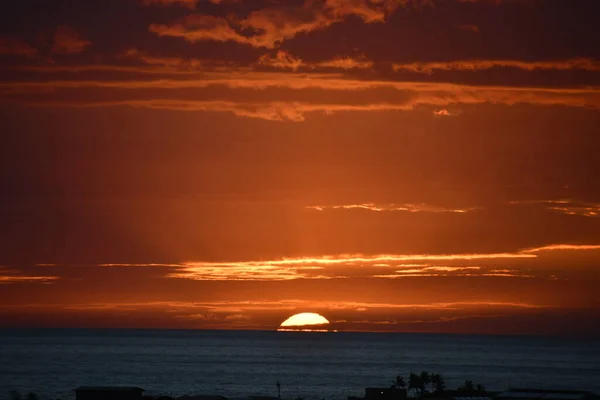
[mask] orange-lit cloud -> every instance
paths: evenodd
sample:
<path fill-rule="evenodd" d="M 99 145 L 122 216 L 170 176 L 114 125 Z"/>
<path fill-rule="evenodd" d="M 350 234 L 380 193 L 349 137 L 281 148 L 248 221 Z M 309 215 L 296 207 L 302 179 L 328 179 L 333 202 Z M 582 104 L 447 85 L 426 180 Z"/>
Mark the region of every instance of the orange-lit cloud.
<path fill-rule="evenodd" d="M 324 68 L 332 68 L 348 70 L 353 69 L 369 69 L 375 66 L 373 62 L 363 57 L 357 58 L 346 56 L 348 57 L 339 57 L 329 60 L 318 62 L 314 64 L 315 67 Z"/>
<path fill-rule="evenodd" d="M 552 100 L 551 96 L 572 97 L 578 99 L 569 102 L 583 106 L 599 106 L 600 88 L 592 87 L 563 87 L 559 88 L 541 87 L 522 87 L 487 85 L 470 85 L 447 82 L 429 82 L 386 80 L 362 80 L 339 73 L 297 73 L 224 70 L 225 71 L 208 71 L 195 75 L 195 79 L 176 79 L 142 80 L 61 80 L 38 82 L 2 82 L 0 88 L 5 90 L 13 88 L 36 90 L 71 88 L 103 88 L 136 89 L 158 88 L 165 89 L 199 88 L 220 85 L 232 88 L 265 89 L 269 88 L 337 90 L 342 91 L 359 91 L 379 89 L 392 89 L 418 94 L 439 94 L 440 102 L 428 101 L 432 104 L 465 103 L 472 104 L 487 102 L 483 97 L 490 97 L 490 101 L 505 104 L 526 103 L 562 104 L 566 101 Z M 86 71 L 86 67 L 58 67 L 58 71 Z M 51 72 L 53 67 L 47 68 L 24 67 L 24 70 L 46 72 Z M 92 66 L 89 70 L 109 70 L 114 67 L 118 71 L 122 66 L 110 67 Z M 454 103 L 443 99 L 447 92 L 458 99 Z"/>
<path fill-rule="evenodd" d="M 207 281 L 216 280 L 251 281 L 255 280 L 274 281 L 281 281 L 303 279 L 342 279 L 355 276 L 358 271 L 362 275 L 380 278 L 393 278 L 401 276 L 461 276 L 482 275 L 495 272 L 485 270 L 478 266 L 441 266 L 425 264 L 405 264 L 406 261 L 467 262 L 481 260 L 501 260 L 536 259 L 536 254 L 520 253 L 484 253 L 480 254 L 407 254 L 385 255 L 347 255 L 289 258 L 253 261 L 219 262 L 189 262 L 178 264 L 101 264 L 105 267 L 147 267 L 152 266 L 168 268 L 164 277 Z M 395 274 L 383 272 L 389 269 L 396 270 Z M 520 276 L 516 270 L 512 272 L 515 277 Z"/>
<path fill-rule="evenodd" d="M 537 253 L 547 251 L 583 251 L 596 250 L 600 250 L 600 245 L 588 245 L 584 244 L 580 245 L 576 244 L 555 244 L 551 245 L 543 246 L 540 247 L 528 249 L 523 250 L 523 253 Z"/>
<path fill-rule="evenodd" d="M 197 70 L 204 66 L 205 62 L 196 58 L 166 57 L 159 57 L 146 54 L 135 49 L 129 49 L 123 56 L 123 57 L 137 60 L 145 64 L 165 67 L 165 69 L 158 69 L 166 74 L 173 72 L 174 74 L 178 69 Z M 130 67 L 129 71 L 134 72 L 140 71 L 143 73 L 144 69 L 140 68 Z M 119 73 L 118 68 L 122 68 L 122 65 L 115 70 Z"/>
<path fill-rule="evenodd" d="M 313 62 L 305 62 L 301 59 L 283 50 L 279 50 L 273 54 L 265 54 L 259 58 L 258 65 L 272 68 L 287 69 L 295 71 L 302 67 L 309 69 L 339 69 L 343 70 L 360 69 L 369 69 L 373 67 L 374 63 L 364 57 L 338 57 L 328 60 Z"/>
<path fill-rule="evenodd" d="M 174 272 L 164 275 L 169 278 L 179 278 L 197 280 L 236 280 L 240 281 L 253 280 L 284 280 L 307 279 L 322 279 L 335 278 L 335 276 L 330 277 L 325 275 L 314 274 L 315 270 L 319 271 L 322 267 L 307 265 L 286 266 L 286 269 L 276 265 L 263 265 L 259 262 L 251 262 L 249 263 L 187 263 L 180 267 Z"/>
<path fill-rule="evenodd" d="M 143 4 L 146 5 L 155 5 L 153 4 L 169 6 L 172 5 L 180 5 L 191 9 L 195 9 L 197 5 L 197 3 L 201 0 L 143 0 Z M 214 1 L 212 2 L 218 3 L 218 1 Z"/>
<path fill-rule="evenodd" d="M 204 1 L 210 3 L 216 4 L 227 3 L 235 3 L 241 0 L 142 0 L 142 4 L 147 5 L 159 5 L 168 6 L 177 5 L 191 9 L 195 9 L 200 2 Z"/>
<path fill-rule="evenodd" d="M 177 23 L 168 25 L 160 24 L 150 24 L 149 31 L 163 37 L 179 37 L 183 38 L 187 41 L 194 43 L 200 41 L 211 41 L 226 42 L 230 41 L 248 44 L 253 44 L 253 41 L 249 38 L 240 34 L 230 26 L 229 22 L 224 18 L 201 14 L 193 14 L 183 18 Z"/>
<path fill-rule="evenodd" d="M 431 74 L 437 71 L 482 71 L 497 68 L 509 68 L 518 69 L 526 71 L 545 70 L 554 70 L 561 71 L 580 70 L 597 72 L 600 71 L 600 61 L 586 58 L 577 59 L 548 61 L 532 61 L 510 60 L 469 60 L 447 61 L 434 62 L 398 63 L 393 64 L 394 71 L 399 72 L 405 72 Z"/>
<path fill-rule="evenodd" d="M 271 68 L 288 69 L 295 71 L 301 66 L 303 65 L 303 61 L 299 58 L 285 51 L 280 50 L 273 54 L 265 54 L 259 58 L 258 64 L 262 66 L 271 67 Z"/>
<path fill-rule="evenodd" d="M 418 212 L 443 213 L 465 213 L 476 210 L 476 208 L 451 208 L 439 207 L 426 204 L 386 204 L 365 203 L 361 204 L 326 205 L 306 206 L 305 208 L 318 211 L 333 210 L 362 210 L 380 212 L 385 212 L 398 211 L 415 213 Z"/>
<path fill-rule="evenodd" d="M 249 45 L 255 47 L 275 48 L 283 42 L 300 34 L 304 34 L 317 30 L 324 29 L 335 23 L 341 22 L 347 17 L 354 15 L 359 17 L 366 23 L 384 22 L 387 15 L 393 12 L 401 3 L 395 0 L 327 0 L 318 3 L 307 0 L 302 6 L 286 5 L 276 5 L 253 11 L 244 18 L 224 18 L 198 13 L 186 16 L 178 21 L 170 24 L 150 24 L 149 31 L 161 36 L 179 37 L 192 43 L 200 41 L 233 42 Z"/>
<path fill-rule="evenodd" d="M 537 204 L 545 206 L 546 209 L 568 215 L 596 218 L 600 216 L 600 204 L 597 203 L 583 202 L 567 199 L 563 199 L 561 200 L 545 200 L 523 201 L 517 201 L 511 202 L 511 204 L 518 205 Z"/>
<path fill-rule="evenodd" d="M 52 276 L 30 276 L 8 275 L 0 275 L 0 284 L 23 283 L 51 283 L 60 278 Z"/>
<path fill-rule="evenodd" d="M 0 35 L 0 55 L 15 55 L 27 57 L 35 57 L 38 53 L 38 51 L 30 45 L 24 41 L 20 39 L 4 35 Z"/>
<path fill-rule="evenodd" d="M 171 309 L 176 311 L 197 313 L 199 309 L 214 315 L 219 313 L 240 314 L 245 315 L 250 312 L 257 311 L 287 311 L 312 309 L 325 310 L 346 310 L 360 312 L 371 311 L 379 309 L 384 310 L 447 310 L 454 311 L 464 309 L 477 310 L 475 309 L 503 308 L 534 309 L 547 308 L 549 305 L 519 302 L 481 301 L 436 302 L 412 303 L 389 303 L 322 300 L 318 301 L 299 299 L 283 299 L 276 301 L 254 300 L 240 301 L 183 302 L 179 301 L 143 302 L 119 302 L 72 304 L 45 304 L 49 306 L 58 307 L 69 310 L 113 310 L 118 309 L 133 310 L 145 308 L 158 308 Z M 29 304 L 17 306 L 0 306 L 0 308 L 16 308 L 39 307 L 43 304 Z"/>
<path fill-rule="evenodd" d="M 101 267 L 127 268 L 144 267 L 165 267 L 165 277 L 203 281 L 286 281 L 302 279 L 345 279 L 357 277 L 365 277 L 393 279 L 411 277 L 441 277 L 445 276 L 466 277 L 497 277 L 530 278 L 537 277 L 548 279 L 547 275 L 537 275 L 528 269 L 524 270 L 514 267 L 498 266 L 507 261 L 534 261 L 540 257 L 542 252 L 557 251 L 579 251 L 600 250 L 600 245 L 553 244 L 540 247 L 524 249 L 510 253 L 423 254 L 384 254 L 364 255 L 360 254 L 348 255 L 344 254 L 309 257 L 281 258 L 268 260 L 207 262 L 201 261 L 170 264 L 100 264 Z M 553 274 L 553 279 L 559 279 Z"/>
<path fill-rule="evenodd" d="M 67 26 L 60 26 L 55 30 L 53 41 L 52 52 L 56 54 L 75 54 L 83 52 L 88 47 L 93 44 L 89 41 L 81 38 L 78 32 L 72 28 Z"/>
<path fill-rule="evenodd" d="M 439 110 L 435 110 L 433 113 L 435 117 L 450 117 L 459 115 L 459 113 L 451 111 L 447 109 L 441 109 Z"/>
<path fill-rule="evenodd" d="M 203 60 L 179 58 L 159 57 L 148 56 L 141 53 L 136 54 L 137 50 L 130 50 L 121 57 L 131 58 L 152 66 L 114 65 L 104 64 L 76 65 L 32 65 L 10 66 L 6 68 L 16 71 L 41 73 L 48 74 L 71 73 L 82 74 L 80 73 L 99 72 L 129 73 L 139 75 L 160 75 L 173 77 L 178 76 L 199 76 L 198 69 L 207 62 Z"/>
<path fill-rule="evenodd" d="M 432 101 L 436 106 L 441 102 L 440 98 L 427 99 L 422 97 L 411 103 L 401 104 L 384 103 L 380 104 L 348 105 L 344 104 L 318 104 L 294 102 L 290 103 L 270 103 L 264 104 L 227 102 L 229 101 L 197 101 L 164 99 L 142 100 L 122 100 L 75 102 L 57 101 L 17 101 L 17 103 L 33 106 L 85 108 L 94 107 L 109 107 L 128 106 L 136 108 L 141 108 L 196 112 L 200 111 L 207 112 L 220 112 L 231 113 L 239 117 L 256 118 L 271 121 L 282 121 L 301 122 L 306 120 L 307 114 L 316 113 L 332 114 L 343 112 L 374 112 L 409 111 L 420 105 L 429 106 Z M 534 104 L 539 104 L 576 106 L 581 104 L 581 99 L 568 98 L 563 102 L 558 99 L 540 98 Z M 511 99 L 508 104 L 520 103 L 515 99 Z M 484 104 L 491 100 L 485 101 L 481 99 L 477 104 Z M 528 97 L 522 99 L 528 102 L 534 100 Z M 458 99 L 447 99 L 453 102 Z"/>
<path fill-rule="evenodd" d="M 475 33 L 479 33 L 480 29 L 477 25 L 471 24 L 464 24 L 466 25 L 462 25 L 459 27 L 463 30 Z"/>
<path fill-rule="evenodd" d="M 402 5 L 408 3 L 414 3 L 414 0 L 404 0 L 400 1 L 396 0 L 325 0 L 325 10 L 331 13 L 338 19 L 342 19 L 346 17 L 354 15 L 359 17 L 367 23 L 381 22 L 385 22 L 386 18 Z"/>
<path fill-rule="evenodd" d="M 307 114 L 318 112 L 328 114 L 340 112 L 357 112 L 408 111 L 420 106 L 439 107 L 482 104 L 513 104 L 556 105 L 575 107 L 600 108 L 600 89 L 592 87 L 582 88 L 556 88 L 466 85 L 447 83 L 418 82 L 385 80 L 362 80 L 348 77 L 340 73 L 292 73 L 225 70 L 204 72 L 189 79 L 173 79 L 173 77 L 161 79 L 109 80 L 61 80 L 0 83 L 0 93 L 8 100 L 24 104 L 58 106 L 88 107 L 129 105 L 135 107 L 189 111 L 229 112 L 239 116 L 277 121 L 304 121 Z M 110 92 L 106 93 L 103 100 L 94 100 L 90 93 L 75 101 L 60 101 L 38 97 L 25 100 L 20 97 L 11 98 L 7 96 L 63 89 L 97 89 L 145 89 L 166 90 L 161 94 L 156 94 L 149 100 L 128 99 L 126 92 L 120 91 L 114 99 L 110 99 Z M 216 100 L 214 90 L 204 94 L 214 100 L 202 100 L 203 91 L 196 91 L 197 100 L 179 99 L 176 90 L 205 89 L 209 91 L 219 86 L 235 89 L 259 89 L 253 102 L 241 101 L 237 95 L 234 100 L 229 100 L 221 91 L 222 100 Z M 341 94 L 345 91 L 357 92 L 354 97 L 340 96 L 338 102 L 323 103 L 320 95 L 308 96 L 300 91 L 310 89 L 325 90 Z M 382 102 L 364 101 L 359 95 L 375 95 L 383 89 L 392 91 L 393 96 Z M 285 94 L 286 101 L 277 101 L 278 96 L 285 90 L 293 91 Z M 273 90 L 273 93 L 266 94 L 267 89 Z M 299 101 L 292 100 L 297 94 Z"/>
<path fill-rule="evenodd" d="M 254 261 L 232 262 L 190 262 L 181 265 L 192 267 L 221 267 L 238 266 L 246 268 L 271 267 L 281 267 L 288 266 L 318 268 L 326 266 L 337 265 L 383 263 L 403 262 L 408 261 L 425 261 L 432 260 L 436 261 L 451 260 L 472 260 L 495 259 L 520 259 L 535 258 L 536 255 L 526 253 L 534 252 L 532 249 L 525 252 L 511 253 L 476 253 L 454 254 L 392 254 L 370 255 L 348 255 L 292 258 L 285 258 L 274 260 Z M 579 248 L 579 249 L 590 248 L 600 248 L 599 246 L 584 246 L 556 245 L 557 246 L 565 246 L 564 249 Z M 148 264 L 102 264 L 105 266 L 148 266 Z"/>
<path fill-rule="evenodd" d="M 19 271 L 8 268 L 4 268 L 0 267 L 0 285 L 5 284 L 32 283 L 50 284 L 59 279 L 61 279 L 57 276 L 41 275 L 35 275 L 25 274 Z"/>

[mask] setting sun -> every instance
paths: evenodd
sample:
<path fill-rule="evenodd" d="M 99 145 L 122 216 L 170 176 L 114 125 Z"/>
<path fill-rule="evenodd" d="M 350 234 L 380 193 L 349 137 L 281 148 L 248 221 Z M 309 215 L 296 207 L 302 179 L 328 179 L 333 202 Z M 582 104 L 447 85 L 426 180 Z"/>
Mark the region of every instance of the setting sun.
<path fill-rule="evenodd" d="M 316 313 L 310 313 L 302 313 L 296 314 L 290 317 L 279 326 L 283 328 L 309 326 L 329 324 L 329 321 L 324 317 Z"/>

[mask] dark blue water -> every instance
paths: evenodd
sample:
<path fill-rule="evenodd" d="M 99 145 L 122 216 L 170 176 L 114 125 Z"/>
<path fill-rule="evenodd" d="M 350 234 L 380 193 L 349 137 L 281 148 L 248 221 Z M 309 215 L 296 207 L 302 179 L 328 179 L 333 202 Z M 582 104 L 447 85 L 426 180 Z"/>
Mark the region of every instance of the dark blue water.
<path fill-rule="evenodd" d="M 365 386 L 389 386 L 396 375 L 407 376 L 409 371 L 426 370 L 443 374 L 449 388 L 455 388 L 468 378 L 491 389 L 504 389 L 510 387 L 529 387 L 585 389 L 600 392 L 600 341 L 531 337 L 413 334 L 256 332 L 216 331 L 113 330 L 0 330 L 0 396 L 4 397 L 12 389 L 22 393 L 33 391 L 43 398 L 73 398 L 72 389 L 81 385 L 131 385 L 143 387 L 151 394 L 221 394 L 227 396 L 276 395 L 276 380 L 281 381 L 283 398 L 345 399 L 349 395 L 362 395 Z"/>

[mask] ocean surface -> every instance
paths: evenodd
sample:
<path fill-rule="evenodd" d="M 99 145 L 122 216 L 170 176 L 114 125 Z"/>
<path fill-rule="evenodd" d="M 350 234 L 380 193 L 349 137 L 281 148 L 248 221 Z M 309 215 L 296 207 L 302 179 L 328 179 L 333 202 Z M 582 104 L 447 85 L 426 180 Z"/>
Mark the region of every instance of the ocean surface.
<path fill-rule="evenodd" d="M 135 330 L 0 330 L 0 398 L 7 398 L 9 390 L 17 390 L 23 394 L 33 391 L 42 399 L 74 399 L 72 389 L 82 385 L 114 385 L 141 386 L 150 394 L 217 394 L 232 397 L 255 395 L 277 395 L 276 381 L 280 380 L 282 399 L 345 399 L 349 395 L 362 395 L 366 386 L 390 386 L 396 375 L 408 376 L 409 371 L 426 371 L 442 373 L 448 388 L 457 388 L 466 378 L 493 390 L 520 387 L 584 389 L 600 392 L 600 341 L 537 337 L 378 333 L 337 333 Z"/>

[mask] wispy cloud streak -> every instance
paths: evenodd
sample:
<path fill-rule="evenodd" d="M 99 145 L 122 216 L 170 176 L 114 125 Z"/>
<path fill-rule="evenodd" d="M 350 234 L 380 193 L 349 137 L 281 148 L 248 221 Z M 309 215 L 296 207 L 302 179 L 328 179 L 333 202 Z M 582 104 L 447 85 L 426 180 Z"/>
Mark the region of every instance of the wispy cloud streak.
<path fill-rule="evenodd" d="M 551 251 L 583 251 L 600 250 L 600 245 L 578 244 L 555 244 L 551 245 L 543 246 L 540 247 L 527 249 L 521 252 L 527 254 L 530 253 L 537 253 Z"/>
<path fill-rule="evenodd" d="M 199 261 L 168 264 L 100 264 L 101 267 L 124 268 L 166 268 L 165 277 L 172 278 L 208 281 L 215 280 L 254 281 L 281 281 L 303 279 L 345 279 L 358 277 L 367 278 L 394 279 L 412 277 L 441 277 L 445 276 L 466 277 L 475 277 L 550 278 L 544 275 L 537 275 L 529 269 L 524 270 L 514 267 L 501 267 L 499 263 L 518 261 L 534 261 L 547 252 L 600 250 L 600 245 L 558 244 L 525 249 L 510 253 L 423 254 L 379 254 L 373 255 L 347 254 L 246 261 L 227 261 L 213 262 Z"/>
<path fill-rule="evenodd" d="M 547 61 L 500 60 L 464 60 L 450 61 L 430 62 L 396 63 L 392 65 L 393 70 L 397 72 L 407 72 L 414 73 L 431 74 L 437 71 L 483 71 L 498 68 L 505 68 L 516 69 L 525 71 L 548 70 L 564 71 L 579 70 L 596 72 L 600 71 L 600 61 L 587 58 Z"/>
<path fill-rule="evenodd" d="M 342 279 L 355 276 L 357 271 L 363 268 L 368 268 L 373 271 L 365 276 L 380 277 L 393 277 L 386 274 L 376 272 L 392 268 L 401 268 L 403 276 L 428 276 L 444 276 L 450 274 L 459 275 L 468 271 L 474 272 L 479 271 L 481 267 L 469 266 L 433 266 L 426 264 L 418 264 L 407 268 L 404 262 L 411 261 L 442 261 L 469 262 L 477 260 L 530 259 L 536 258 L 535 254 L 515 253 L 492 253 L 488 254 L 429 254 L 367 255 L 346 255 L 311 257 L 287 258 L 268 260 L 224 262 L 187 262 L 179 264 L 101 264 L 106 267 L 165 267 L 169 269 L 165 276 L 169 278 L 179 278 L 197 280 L 267 280 L 326 279 Z"/>
<path fill-rule="evenodd" d="M 366 203 L 359 204 L 326 205 L 307 206 L 304 208 L 318 211 L 337 210 L 361 210 L 379 212 L 404 212 L 417 213 L 421 212 L 430 213 L 465 213 L 476 210 L 478 208 L 450 208 L 434 206 L 426 204 L 396 204 L 392 203 L 388 204 Z"/>
<path fill-rule="evenodd" d="M 419 106 L 436 107 L 483 104 L 526 104 L 600 108 L 600 88 L 554 88 L 464 85 L 448 83 L 412 82 L 385 80 L 363 80 L 351 78 L 338 73 L 294 73 L 243 71 L 203 72 L 190 79 L 84 80 L 64 80 L 9 82 L 0 82 L 0 96 L 6 101 L 43 106 L 80 107 L 128 106 L 170 110 L 228 112 L 244 117 L 259 118 L 276 121 L 304 121 L 307 114 L 315 113 L 403 111 L 412 110 Z M 359 95 L 374 94 L 383 89 L 392 90 L 397 100 L 373 103 L 354 98 L 322 103 L 318 94 L 301 91 L 324 90 L 336 93 L 351 91 Z M 102 100 L 95 100 L 92 93 L 87 92 L 74 101 L 57 100 L 51 96 L 22 97 L 26 94 L 47 94 L 51 91 L 68 90 L 91 90 L 96 89 L 119 89 L 118 96 L 111 97 L 111 92 L 104 93 Z M 221 92 L 222 100 L 215 100 L 214 89 L 219 87 L 232 89 L 273 90 L 263 101 L 243 102 L 239 98 L 228 100 L 229 93 Z M 166 92 L 154 94 L 153 99 L 143 100 L 135 97 L 133 91 L 147 89 Z M 205 88 L 196 92 L 198 99 L 180 98 L 180 91 Z M 287 100 L 276 101 L 281 96 Z M 76 96 L 77 91 L 68 97 Z M 121 92 L 126 89 L 131 93 Z M 298 101 L 292 100 L 297 95 Z"/>
<path fill-rule="evenodd" d="M 543 200 L 521 201 L 514 201 L 510 204 L 517 205 L 543 205 L 546 209 L 568 215 L 587 217 L 596 218 L 600 217 L 600 203 L 583 202 L 567 199 L 561 199 L 559 200 Z"/>
<path fill-rule="evenodd" d="M 5 284 L 23 284 L 28 283 L 49 284 L 53 283 L 59 279 L 61 279 L 57 276 L 43 275 L 36 275 L 26 274 L 20 271 L 8 268 L 4 268 L 0 267 L 0 285 Z"/>

